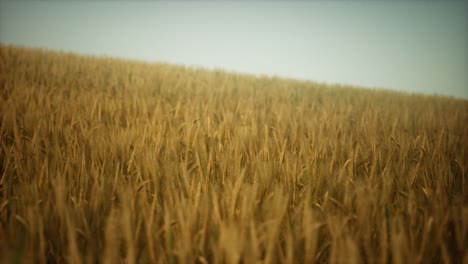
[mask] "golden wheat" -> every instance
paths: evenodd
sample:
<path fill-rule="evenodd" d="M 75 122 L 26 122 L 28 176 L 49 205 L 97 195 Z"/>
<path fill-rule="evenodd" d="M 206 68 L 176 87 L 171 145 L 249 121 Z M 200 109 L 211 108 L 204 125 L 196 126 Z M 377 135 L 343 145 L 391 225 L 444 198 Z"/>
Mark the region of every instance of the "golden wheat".
<path fill-rule="evenodd" d="M 467 263 L 468 216 L 466 170 L 467 166 L 468 102 L 451 98 L 404 94 L 381 90 L 368 90 L 351 87 L 326 86 L 314 83 L 267 77 L 259 77 L 160 64 L 149 64 L 105 58 L 96 58 L 0 45 L 0 131 L 1 135 L 0 172 L 0 261 L 4 263 L 39 263 L 56 262 L 79 263 L 338 263 Z"/>

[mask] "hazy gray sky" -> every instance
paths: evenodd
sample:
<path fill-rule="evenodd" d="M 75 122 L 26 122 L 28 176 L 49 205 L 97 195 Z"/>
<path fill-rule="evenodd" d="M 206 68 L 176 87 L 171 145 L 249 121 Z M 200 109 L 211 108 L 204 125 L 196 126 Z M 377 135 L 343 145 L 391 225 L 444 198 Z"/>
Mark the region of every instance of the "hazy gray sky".
<path fill-rule="evenodd" d="M 153 1 L 62 1 L 41 2 L 37 1 L 10 2 L 0 1 L 0 43 L 38 47 L 96 55 L 131 58 L 142 60 L 200 66 L 249 73 L 275 75 L 332 83 L 339 83 L 387 88 L 412 92 L 433 93 L 468 98 L 468 1 L 296 1 L 258 2 L 236 1 L 175 1 L 169 2 Z"/>

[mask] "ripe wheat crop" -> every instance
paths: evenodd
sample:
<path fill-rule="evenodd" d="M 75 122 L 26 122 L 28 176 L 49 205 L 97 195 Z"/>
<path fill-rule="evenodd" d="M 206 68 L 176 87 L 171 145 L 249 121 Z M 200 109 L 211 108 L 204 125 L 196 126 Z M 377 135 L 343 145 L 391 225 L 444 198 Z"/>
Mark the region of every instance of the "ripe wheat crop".
<path fill-rule="evenodd" d="M 468 146 L 468 104 L 466 100 L 345 87 L 269 77 L 260 77 L 161 64 L 154 64 L 84 56 L 0 45 L 0 263 L 378 263 L 468 263 L 468 186 L 467 182 Z"/>

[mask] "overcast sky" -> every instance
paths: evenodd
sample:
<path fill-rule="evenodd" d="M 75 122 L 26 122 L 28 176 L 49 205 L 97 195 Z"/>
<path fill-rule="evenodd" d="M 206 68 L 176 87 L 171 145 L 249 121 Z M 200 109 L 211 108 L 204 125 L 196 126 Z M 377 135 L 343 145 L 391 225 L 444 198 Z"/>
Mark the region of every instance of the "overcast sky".
<path fill-rule="evenodd" d="M 40 1 L 0 1 L 0 43 L 44 48 L 90 54 L 217 68 L 247 73 L 276 75 L 323 82 L 359 85 L 433 94 L 441 94 L 468 98 L 468 1 L 278 1 L 274 2 L 220 1 L 197 2 L 193 1 L 52 1 L 48 2 Z"/>

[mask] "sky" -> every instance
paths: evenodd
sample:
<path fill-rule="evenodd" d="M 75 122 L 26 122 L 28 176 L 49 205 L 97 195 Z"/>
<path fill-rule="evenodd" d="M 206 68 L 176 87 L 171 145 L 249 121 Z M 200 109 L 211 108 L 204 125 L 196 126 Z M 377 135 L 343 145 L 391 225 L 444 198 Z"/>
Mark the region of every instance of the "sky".
<path fill-rule="evenodd" d="M 0 0 L 0 43 L 73 52 L 91 55 L 119 57 L 154 62 L 163 62 L 246 73 L 278 76 L 329 83 L 347 84 L 372 88 L 383 88 L 416 93 L 448 95 L 468 99 L 468 1 L 228 1 L 6 1 Z"/>

